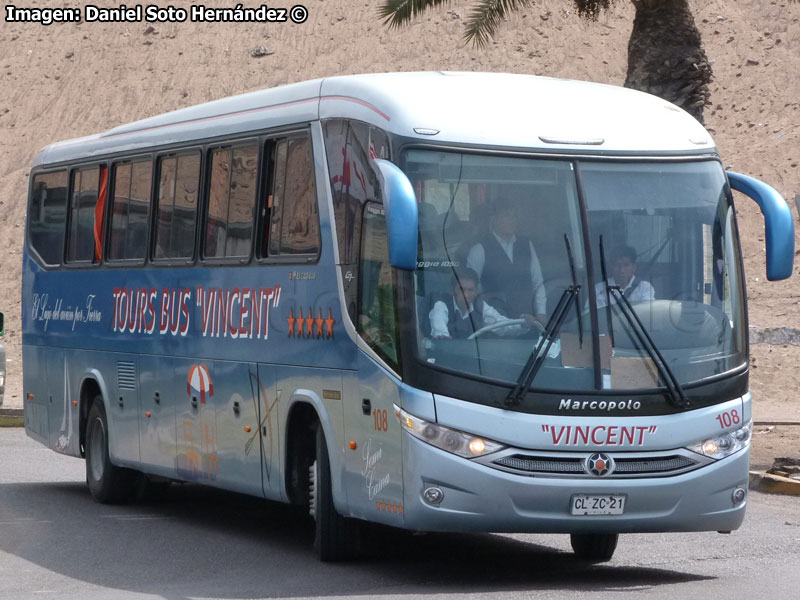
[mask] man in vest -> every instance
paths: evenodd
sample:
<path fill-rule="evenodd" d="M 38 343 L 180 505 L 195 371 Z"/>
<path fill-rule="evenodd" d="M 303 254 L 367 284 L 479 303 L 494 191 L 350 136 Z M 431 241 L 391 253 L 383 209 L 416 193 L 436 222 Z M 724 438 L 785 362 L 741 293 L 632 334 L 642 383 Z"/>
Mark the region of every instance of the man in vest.
<path fill-rule="evenodd" d="M 608 280 L 608 286 L 618 286 L 625 297 L 631 302 L 651 301 L 655 299 L 654 289 L 648 281 L 639 279 L 635 276 L 637 267 L 636 263 L 637 255 L 635 249 L 629 246 L 622 245 L 614 248 L 610 255 L 610 264 L 611 276 Z M 598 282 L 596 286 L 597 308 L 605 307 L 608 303 L 607 287 L 605 282 Z M 611 293 L 611 305 L 618 301 L 616 293 Z"/>
<path fill-rule="evenodd" d="M 476 298 L 478 289 L 478 277 L 474 270 L 467 268 L 461 268 L 454 273 L 451 284 L 451 294 L 435 300 L 429 315 L 431 327 L 431 337 L 439 339 L 464 338 L 486 326 L 509 320 L 485 301 Z M 531 314 L 521 315 L 525 322 L 525 326 L 517 324 L 499 328 L 494 331 L 500 335 L 515 335 L 527 330 L 536 320 Z"/>
<path fill-rule="evenodd" d="M 501 201 L 494 204 L 490 233 L 471 248 L 467 257 L 467 266 L 475 271 L 479 277 L 483 293 L 492 298 L 502 300 L 509 315 L 521 315 L 533 313 L 542 324 L 547 323 L 546 310 L 546 298 L 541 267 L 534 247 L 529 238 L 516 235 L 515 231 L 518 218 L 511 203 Z"/>

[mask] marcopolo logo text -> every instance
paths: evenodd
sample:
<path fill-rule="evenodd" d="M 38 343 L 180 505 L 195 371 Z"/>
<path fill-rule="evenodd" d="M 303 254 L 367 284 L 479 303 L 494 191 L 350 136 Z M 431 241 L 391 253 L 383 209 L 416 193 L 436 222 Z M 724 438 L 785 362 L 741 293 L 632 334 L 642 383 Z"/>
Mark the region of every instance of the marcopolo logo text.
<path fill-rule="evenodd" d="M 573 410 L 578 411 L 583 410 L 612 412 L 616 410 L 622 411 L 639 410 L 642 402 L 630 400 L 624 401 L 584 400 L 562 399 L 559 404 L 558 410 Z"/>

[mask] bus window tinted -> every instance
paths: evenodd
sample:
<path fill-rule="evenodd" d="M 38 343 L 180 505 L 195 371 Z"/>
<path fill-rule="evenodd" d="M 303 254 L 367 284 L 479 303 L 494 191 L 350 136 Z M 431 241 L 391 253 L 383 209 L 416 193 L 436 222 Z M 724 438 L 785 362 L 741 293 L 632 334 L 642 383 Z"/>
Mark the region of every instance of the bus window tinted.
<path fill-rule="evenodd" d="M 95 168 L 73 171 L 72 182 L 72 193 L 70 205 L 70 222 L 67 249 L 67 262 L 95 262 L 100 259 L 99 242 L 102 238 L 102 214 L 105 197 L 106 176 L 104 167 L 102 182 L 100 180 L 101 168 Z"/>
<path fill-rule="evenodd" d="M 205 256 L 209 258 L 240 257 L 248 257 L 250 253 L 255 204 L 258 156 L 258 148 L 256 145 L 215 150 L 212 154 L 208 214 L 206 226 L 205 247 Z"/>
<path fill-rule="evenodd" d="M 61 263 L 63 257 L 66 215 L 67 191 L 67 171 L 62 171 L 36 175 L 33 180 L 31 204 L 29 209 L 30 221 L 29 226 L 31 245 L 47 265 L 57 265 Z"/>
<path fill-rule="evenodd" d="M 271 208 L 268 247 L 270 256 L 301 255 L 316 255 L 319 249 L 319 220 L 317 210 L 311 142 L 307 133 L 276 141 L 273 150 L 274 159 L 270 164 L 271 193 L 268 199 L 268 204 Z"/>
<path fill-rule="evenodd" d="M 356 294 L 358 287 L 358 281 L 359 241 L 361 237 L 361 230 L 363 207 L 367 201 L 380 201 L 380 189 L 376 174 L 370 163 L 373 158 L 389 158 L 389 146 L 387 134 L 379 129 L 361 122 L 341 119 L 331 119 L 324 124 L 324 133 L 331 188 L 333 196 L 334 217 L 339 254 L 339 262 L 352 276 L 345 285 L 346 302 L 351 319 L 355 319 Z"/>
<path fill-rule="evenodd" d="M 155 259 L 191 259 L 194 253 L 198 191 L 200 167 L 200 153 L 193 153 L 184 155 L 165 157 L 160 160 L 157 203 L 157 214 L 154 255 Z"/>
<path fill-rule="evenodd" d="M 145 255 L 152 172 L 152 163 L 148 160 L 115 165 L 114 170 L 114 193 L 112 207 L 110 242 L 108 250 L 108 258 L 112 260 L 143 259 Z"/>
<path fill-rule="evenodd" d="M 392 272 L 388 254 L 386 221 L 383 207 L 375 203 L 368 203 L 365 209 L 361 244 L 359 317 L 357 323 L 359 333 L 376 352 L 394 368 L 398 368 L 398 325 Z"/>

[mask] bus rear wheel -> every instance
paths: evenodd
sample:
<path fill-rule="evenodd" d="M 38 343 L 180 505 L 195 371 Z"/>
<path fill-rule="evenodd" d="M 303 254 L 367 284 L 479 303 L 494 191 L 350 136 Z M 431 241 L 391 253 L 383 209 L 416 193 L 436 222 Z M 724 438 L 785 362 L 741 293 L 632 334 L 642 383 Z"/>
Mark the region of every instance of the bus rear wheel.
<path fill-rule="evenodd" d="M 570 539 L 574 553 L 581 559 L 592 562 L 605 562 L 611 559 L 617 546 L 619 534 L 571 534 Z"/>
<path fill-rule="evenodd" d="M 315 535 L 314 546 L 321 561 L 328 562 L 349 560 L 358 556 L 360 541 L 360 528 L 357 520 L 345 518 L 337 512 L 333 503 L 330 462 L 325 437 L 320 424 L 316 429 L 316 458 L 309 470 L 309 511 L 315 522 Z"/>
<path fill-rule="evenodd" d="M 128 499 L 132 493 L 137 480 L 138 472 L 114 466 L 110 460 L 108 445 L 108 423 L 102 398 L 99 394 L 94 400 L 89 411 L 86 429 L 86 479 L 91 494 L 94 500 L 101 503 L 117 503 Z"/>

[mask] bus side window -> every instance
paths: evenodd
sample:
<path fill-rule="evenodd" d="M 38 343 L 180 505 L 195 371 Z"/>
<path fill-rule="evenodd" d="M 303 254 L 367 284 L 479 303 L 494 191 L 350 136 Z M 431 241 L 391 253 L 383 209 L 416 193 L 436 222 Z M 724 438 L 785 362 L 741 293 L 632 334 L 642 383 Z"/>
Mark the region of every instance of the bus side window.
<path fill-rule="evenodd" d="M 105 167 L 95 167 L 87 169 L 74 170 L 72 174 L 72 180 L 70 206 L 70 216 L 67 249 L 67 261 L 71 263 L 85 263 L 98 262 L 100 258 L 99 248 L 102 237 L 102 220 L 106 191 L 107 176 Z"/>
<path fill-rule="evenodd" d="M 114 165 L 114 191 L 111 210 L 111 226 L 109 245 L 107 255 L 110 260 L 144 259 L 145 255 L 152 172 L 152 163 L 148 160 Z"/>
<path fill-rule="evenodd" d="M 209 202 L 205 235 L 205 247 L 204 256 L 208 258 L 246 258 L 250 256 L 256 194 L 258 155 L 258 147 L 254 145 L 213 150 L 211 160 L 211 175 L 209 185 Z"/>
<path fill-rule="evenodd" d="M 339 263 L 349 276 L 345 280 L 345 293 L 349 316 L 355 323 L 357 298 L 359 251 L 361 236 L 363 206 L 367 202 L 381 199 L 377 176 L 369 161 L 374 158 L 390 158 L 387 134 L 378 128 L 361 122 L 342 119 L 331 119 L 324 122 L 323 130 L 334 210 L 335 231 L 339 256 Z"/>
<path fill-rule="evenodd" d="M 35 175 L 32 187 L 32 196 L 29 211 L 29 227 L 31 244 L 46 265 L 60 265 L 63 259 L 66 219 L 67 193 L 67 170 Z"/>
<path fill-rule="evenodd" d="M 263 212 L 265 229 L 261 249 L 268 257 L 285 256 L 315 256 L 319 253 L 320 243 L 319 220 L 314 178 L 313 157 L 310 137 L 306 132 L 270 142 L 270 158 L 268 164 L 268 191 L 266 201 L 266 208 Z"/>
<path fill-rule="evenodd" d="M 191 259 L 194 255 L 198 195 L 200 168 L 200 155 L 197 151 L 192 153 L 162 157 L 159 161 L 154 254 L 155 259 Z"/>
<path fill-rule="evenodd" d="M 393 271 L 389 262 L 386 223 L 383 207 L 375 203 L 368 203 L 365 207 L 361 244 L 359 312 L 357 322 L 358 332 L 367 343 L 393 368 L 398 369 L 398 318 L 395 300 Z"/>

